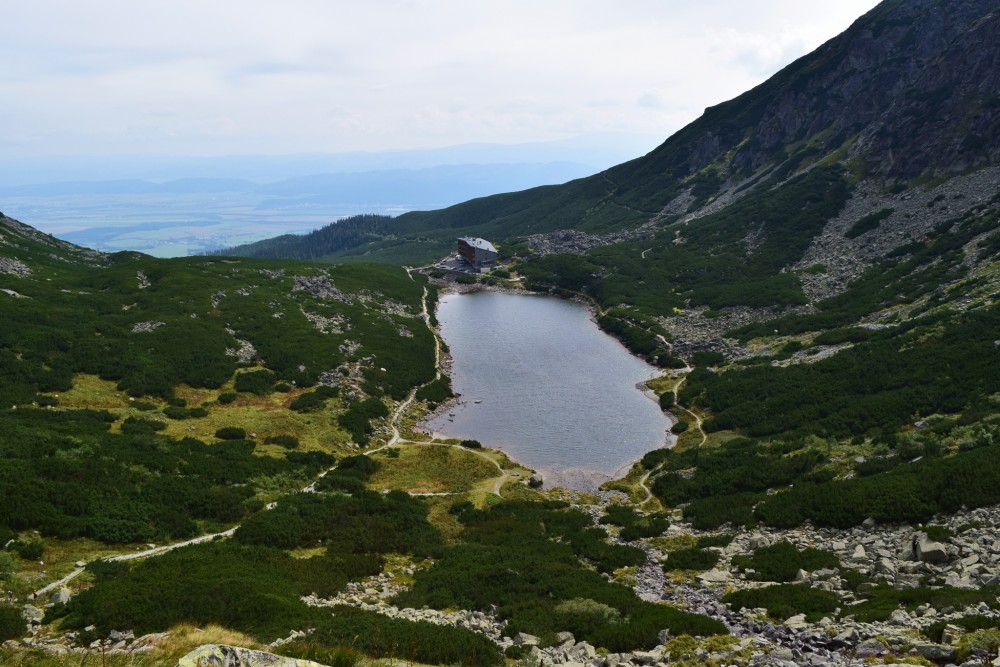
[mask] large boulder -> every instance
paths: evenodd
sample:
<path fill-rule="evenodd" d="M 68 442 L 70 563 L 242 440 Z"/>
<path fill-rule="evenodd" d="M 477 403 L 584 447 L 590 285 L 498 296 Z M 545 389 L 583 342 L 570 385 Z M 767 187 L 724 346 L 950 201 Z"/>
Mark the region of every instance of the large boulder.
<path fill-rule="evenodd" d="M 316 662 L 280 656 L 264 652 L 234 646 L 209 644 L 201 646 L 183 657 L 177 663 L 176 667 L 327 667 Z"/>
<path fill-rule="evenodd" d="M 703 583 L 723 583 L 727 582 L 731 579 L 731 575 L 729 571 L 720 569 L 713 569 L 696 576 L 696 578 Z"/>
<path fill-rule="evenodd" d="M 932 662 L 941 663 L 949 662 L 955 659 L 956 653 L 954 647 L 939 644 L 919 642 L 913 645 L 913 650 L 922 657 Z"/>
<path fill-rule="evenodd" d="M 50 597 L 50 602 L 53 604 L 67 604 L 71 598 L 71 591 L 66 587 L 61 587 L 52 593 Z"/>
<path fill-rule="evenodd" d="M 27 623 L 34 625 L 40 625 L 46 613 L 41 609 L 27 603 L 22 609 L 22 616 Z"/>
<path fill-rule="evenodd" d="M 930 563 L 938 563 L 947 562 L 949 558 L 947 548 L 943 543 L 932 540 L 924 533 L 917 533 L 915 537 L 914 546 L 914 555 L 918 561 Z"/>
<path fill-rule="evenodd" d="M 540 641 L 538 637 L 525 633 L 519 632 L 512 638 L 515 646 L 537 646 Z"/>

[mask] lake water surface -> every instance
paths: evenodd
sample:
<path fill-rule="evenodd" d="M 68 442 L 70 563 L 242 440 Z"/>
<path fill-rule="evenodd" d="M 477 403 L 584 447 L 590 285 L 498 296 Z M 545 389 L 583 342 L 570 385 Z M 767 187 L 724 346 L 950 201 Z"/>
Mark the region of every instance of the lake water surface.
<path fill-rule="evenodd" d="M 427 423 L 429 428 L 452 437 L 474 439 L 503 450 L 520 462 L 545 473 L 547 483 L 556 482 L 579 488 L 593 485 L 595 477 L 610 476 L 647 452 L 665 444 L 670 423 L 654 401 L 635 386 L 653 376 L 656 369 L 630 354 L 618 341 L 600 330 L 583 305 L 557 298 L 489 292 L 447 294 L 441 300 L 437 314 L 442 335 L 453 357 L 452 383 L 463 402 Z"/>

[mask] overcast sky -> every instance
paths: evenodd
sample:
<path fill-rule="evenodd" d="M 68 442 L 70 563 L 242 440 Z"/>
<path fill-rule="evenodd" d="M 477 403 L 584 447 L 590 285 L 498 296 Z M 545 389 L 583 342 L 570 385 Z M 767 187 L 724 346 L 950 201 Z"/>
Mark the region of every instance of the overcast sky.
<path fill-rule="evenodd" d="M 1 0 L 3 33 L 0 43 L 0 152 L 7 156 L 142 154 L 207 155 L 375 150 L 443 146 L 474 142 L 520 143 L 618 131 L 666 138 L 711 105 L 733 97 L 847 28 L 853 20 L 877 4 L 874 0 L 805 1 L 799 0 L 482 0 L 29 0 Z"/>

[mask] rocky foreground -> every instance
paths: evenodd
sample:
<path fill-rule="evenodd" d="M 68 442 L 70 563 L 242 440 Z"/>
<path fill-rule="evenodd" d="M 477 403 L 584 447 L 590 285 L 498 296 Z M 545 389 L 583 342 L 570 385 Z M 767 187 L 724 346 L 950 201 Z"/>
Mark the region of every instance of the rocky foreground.
<path fill-rule="evenodd" d="M 726 547 L 712 547 L 720 556 L 717 568 L 703 572 L 663 573 L 663 538 L 637 541 L 650 555 L 647 565 L 622 575 L 643 599 L 669 603 L 720 620 L 730 630 L 730 636 L 701 639 L 661 634 L 660 645 L 648 651 L 608 653 L 562 632 L 554 645 L 542 646 L 539 638 L 521 633 L 506 637 L 503 619 L 489 612 L 460 610 L 400 609 L 388 603 L 421 564 L 410 564 L 351 585 L 335 598 L 304 597 L 306 604 L 335 611 L 338 605 L 353 606 L 395 617 L 461 627 L 483 634 L 503 649 L 517 646 L 527 662 L 540 666 L 635 667 L 683 663 L 725 665 L 841 665 L 894 663 L 983 665 L 996 654 L 970 653 L 963 629 L 949 625 L 940 644 L 928 641 L 921 631 L 932 624 L 974 614 L 999 619 L 1000 613 L 983 601 L 965 608 L 921 606 L 912 611 L 897 608 L 885 622 L 856 622 L 851 615 L 851 607 L 864 601 L 860 594 L 883 583 L 901 589 L 934 586 L 972 589 L 1000 585 L 1000 506 L 973 510 L 942 518 L 933 525 L 951 535 L 937 542 L 913 526 L 878 526 L 872 521 L 851 530 L 819 529 L 806 526 L 790 530 L 739 529 Z M 769 618 L 765 609 L 734 609 L 720 600 L 725 592 L 771 585 L 751 579 L 752 571 L 742 571 L 731 564 L 733 558 L 779 542 L 789 542 L 799 548 L 811 547 L 834 553 L 842 566 L 798 572 L 797 583 L 835 593 L 843 603 L 838 611 L 812 623 L 800 614 L 780 622 Z M 100 649 L 103 653 L 139 653 L 151 650 L 165 635 L 135 638 L 131 632 L 117 632 L 105 640 L 83 647 L 74 645 L 75 634 L 49 638 L 38 632 L 43 610 L 28 605 L 25 612 L 36 633 L 19 643 L 61 654 L 79 654 Z M 294 664 L 226 650 L 199 654 L 200 664 L 253 666 Z M 577 504 L 597 519 L 609 503 L 623 499 L 618 493 L 602 493 L 597 504 Z M 706 535 L 677 520 L 663 537 L 682 539 Z M 841 575 L 849 568 L 872 578 L 855 592 Z M 273 644 L 273 648 L 309 634 L 297 631 Z M 65 591 L 56 591 L 50 604 L 65 601 Z"/>
<path fill-rule="evenodd" d="M 396 617 L 462 627 L 484 634 L 505 649 L 511 646 L 527 646 L 529 659 L 542 666 L 559 665 L 598 667 L 650 666 L 689 661 L 700 664 L 741 665 L 851 665 L 863 660 L 868 663 L 897 663 L 912 660 L 919 664 L 960 664 L 956 661 L 962 630 L 954 627 L 945 632 L 945 644 L 930 643 L 920 631 L 934 623 L 975 615 L 1000 618 L 1000 613 L 983 602 L 966 608 L 935 608 L 926 604 L 911 612 L 897 608 L 886 622 L 854 622 L 849 609 L 862 601 L 841 576 L 841 567 L 798 573 L 798 583 L 836 593 L 843 602 L 838 613 L 811 623 L 801 614 L 779 622 L 769 619 L 765 609 L 734 609 L 720 600 L 724 592 L 772 585 L 754 580 L 729 565 L 732 558 L 785 540 L 800 548 L 811 547 L 835 553 L 843 566 L 871 577 L 874 582 L 862 584 L 861 592 L 883 583 L 902 589 L 933 585 L 970 589 L 1000 584 L 1000 506 L 962 512 L 935 523 L 957 535 L 937 542 L 915 527 L 866 525 L 850 530 L 799 528 L 791 530 L 752 529 L 739 531 L 728 546 L 716 548 L 721 558 L 717 569 L 668 578 L 660 565 L 666 555 L 646 541 L 642 544 L 651 560 L 631 575 L 631 582 L 640 598 L 658 600 L 713 617 L 726 625 L 732 636 L 701 641 L 661 634 L 661 644 L 650 651 L 616 654 L 603 652 L 584 642 L 576 642 L 570 633 L 561 633 L 557 645 L 540 647 L 538 638 L 526 634 L 504 637 L 504 622 L 490 613 L 396 608 L 386 601 L 401 590 L 392 572 L 353 585 L 334 599 L 304 598 L 309 605 L 327 607 L 350 605 Z M 616 494 L 604 494 L 599 504 L 578 506 L 597 517 Z M 703 535 L 679 522 L 667 532 L 667 537 Z M 984 665 L 981 654 L 961 664 Z"/>

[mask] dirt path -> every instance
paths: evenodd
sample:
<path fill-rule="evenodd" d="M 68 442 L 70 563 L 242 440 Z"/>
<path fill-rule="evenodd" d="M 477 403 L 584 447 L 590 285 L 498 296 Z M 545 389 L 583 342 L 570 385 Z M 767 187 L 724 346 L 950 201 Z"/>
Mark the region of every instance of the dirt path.
<path fill-rule="evenodd" d="M 646 472 L 639 480 L 638 484 L 646 494 L 646 498 L 639 502 L 638 505 L 641 506 L 653 499 L 653 495 L 647 484 L 649 478 L 655 469 Z"/>
<path fill-rule="evenodd" d="M 707 435 L 703 428 L 703 421 L 699 415 L 692 411 L 677 404 L 680 390 L 688 375 L 693 369 L 689 365 L 684 368 L 680 369 L 683 376 L 674 386 L 672 390 L 674 397 L 674 405 L 670 411 L 680 410 L 690 416 L 700 436 L 700 440 L 697 446 L 703 446 L 707 441 Z M 654 469 L 646 472 L 638 481 L 639 486 L 645 493 L 647 497 L 638 503 L 640 507 L 653 499 L 653 495 L 648 485 L 648 481 L 652 474 L 657 471 L 655 467 Z"/>
<path fill-rule="evenodd" d="M 176 549 L 209 541 L 222 537 L 230 537 L 234 534 L 238 526 L 218 533 L 202 535 L 194 538 L 173 544 L 150 548 L 141 551 L 94 559 L 98 561 L 119 562 L 162 555 Z M 62 587 L 84 572 L 86 568 L 78 568 L 64 577 L 34 592 L 34 597 L 38 598 L 49 592 Z"/>
<path fill-rule="evenodd" d="M 698 444 L 699 448 L 707 442 L 707 435 L 703 429 L 703 422 L 700 416 L 692 411 L 677 405 L 677 400 L 679 396 L 679 392 L 681 387 L 686 380 L 687 376 L 693 369 L 689 365 L 681 371 L 685 374 L 675 386 L 673 391 L 675 407 L 687 413 L 693 420 L 701 438 Z"/>
<path fill-rule="evenodd" d="M 485 454 L 472 449 L 456 445 L 431 441 L 403 439 L 400 434 L 398 426 L 399 419 L 407 408 L 412 404 L 418 388 L 414 388 L 406 399 L 396 407 L 390 422 L 392 435 L 385 445 L 369 452 L 373 453 L 383 450 L 400 443 L 405 443 L 432 446 L 440 446 L 456 448 L 475 455 L 488 461 L 496 467 L 500 474 L 492 490 L 494 494 L 500 496 L 500 490 L 510 476 L 497 461 Z M 424 287 L 421 313 L 426 326 L 432 333 L 435 343 L 435 365 L 436 371 L 434 381 L 438 380 L 442 377 L 441 366 L 441 340 L 431 322 L 427 303 L 428 289 Z M 412 268 L 407 268 L 407 273 L 412 278 Z"/>
<path fill-rule="evenodd" d="M 416 387 L 411 390 L 406 399 L 396 406 L 390 419 L 391 436 L 385 445 L 375 450 L 371 450 L 371 453 L 390 447 L 402 441 L 398 425 L 401 417 L 413 402 L 417 391 L 420 387 Z M 427 302 L 428 291 L 425 286 L 423 290 L 421 314 L 425 324 L 433 336 L 435 345 L 435 374 L 434 381 L 441 379 L 441 344 L 439 336 L 431 323 Z M 412 280 L 412 268 L 406 268 L 407 273 Z"/>
<path fill-rule="evenodd" d="M 498 496 L 502 497 L 500 491 L 503 485 L 510 478 L 510 474 L 494 459 L 488 455 L 475 449 L 470 448 L 455 444 L 420 440 L 399 439 L 397 443 L 413 444 L 421 446 L 428 446 L 447 447 L 457 449 L 467 453 L 472 454 L 489 462 L 497 469 L 500 474 L 493 486 L 492 493 Z M 414 495 L 447 495 L 453 492 L 443 492 L 432 494 L 411 494 Z M 389 445 L 378 448 L 383 449 Z"/>

